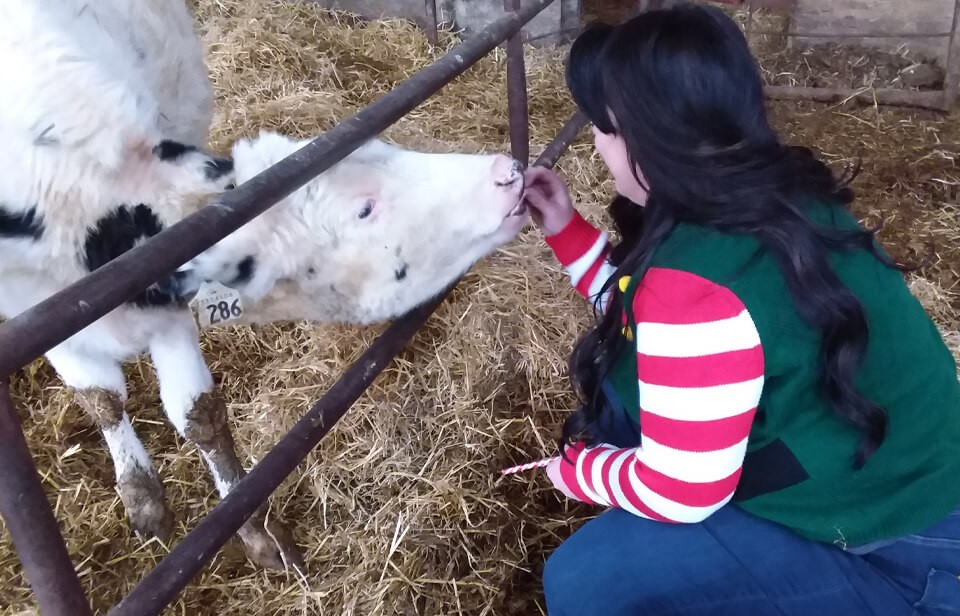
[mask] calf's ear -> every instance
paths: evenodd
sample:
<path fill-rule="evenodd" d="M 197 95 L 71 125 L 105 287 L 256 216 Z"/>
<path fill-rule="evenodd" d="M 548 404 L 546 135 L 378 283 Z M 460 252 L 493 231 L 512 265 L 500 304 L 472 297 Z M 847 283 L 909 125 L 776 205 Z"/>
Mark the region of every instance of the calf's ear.
<path fill-rule="evenodd" d="M 310 140 L 297 140 L 272 131 L 261 131 L 256 137 L 239 139 L 232 147 L 232 156 L 237 176 L 238 183 L 243 183 L 308 144 Z"/>

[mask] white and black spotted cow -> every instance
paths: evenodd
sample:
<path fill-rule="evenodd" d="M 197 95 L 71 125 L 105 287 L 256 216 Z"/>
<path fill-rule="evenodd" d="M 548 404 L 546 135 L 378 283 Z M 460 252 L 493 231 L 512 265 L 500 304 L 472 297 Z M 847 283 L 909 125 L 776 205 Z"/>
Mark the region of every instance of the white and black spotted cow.
<path fill-rule="evenodd" d="M 190 263 L 50 351 L 45 356 L 101 430 L 113 460 L 120 494 L 137 533 L 168 537 L 173 521 L 160 479 L 125 410 L 127 391 L 120 363 L 147 352 L 157 372 L 163 408 L 177 431 L 201 450 L 222 497 L 245 475 L 235 452 L 224 406 L 199 349 L 197 324 L 185 302 L 206 279 L 226 284 L 242 294 L 249 321 L 308 319 L 368 323 L 398 316 L 438 293 L 475 262 L 513 237 L 525 221 L 520 166 L 505 156 L 417 153 L 375 140 Z M 306 143 L 268 132 L 236 144 L 229 159 L 204 152 L 212 116 L 212 96 L 201 48 L 183 0 L 1 0 L 0 13 L 0 316 L 11 318 L 203 206 L 216 194 L 248 179 Z M 289 534 L 259 512 L 239 532 L 251 561 L 267 567 L 283 567 L 283 557 L 298 558 Z"/>

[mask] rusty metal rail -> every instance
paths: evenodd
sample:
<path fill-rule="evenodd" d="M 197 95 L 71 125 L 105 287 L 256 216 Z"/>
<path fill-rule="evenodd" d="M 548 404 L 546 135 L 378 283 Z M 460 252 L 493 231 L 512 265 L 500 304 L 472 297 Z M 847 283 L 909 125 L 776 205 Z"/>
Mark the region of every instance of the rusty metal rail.
<path fill-rule="evenodd" d="M 61 535 L 57 522 L 44 492 L 40 478 L 34 465 L 5 379 L 0 379 L 0 511 L 14 546 L 33 589 L 42 616 L 89 616 L 91 611 Z"/>
<path fill-rule="evenodd" d="M 505 0 L 506 15 L 464 42 L 384 96 L 290 156 L 122 256 L 0 326 L 0 510 L 43 616 L 88 616 L 91 611 L 32 460 L 9 391 L 8 379 L 13 373 L 107 313 L 304 185 L 408 113 L 499 45 L 507 40 L 511 151 L 526 166 L 529 157 L 528 108 L 521 31 L 524 25 L 555 0 L 531 0 L 523 7 L 518 0 Z M 221 502 L 109 612 L 108 616 L 154 616 L 165 608 L 321 440 L 401 350 L 457 284 L 457 280 L 442 295 L 395 321 Z M 563 127 L 535 164 L 552 167 L 584 126 L 587 119 L 578 113 Z"/>
<path fill-rule="evenodd" d="M 526 167 L 529 163 L 529 119 L 526 77 L 522 35 L 519 31 L 509 38 L 506 45 L 507 51 L 506 67 L 507 71 L 508 105 L 508 111 L 512 156 L 519 161 Z M 520 0 L 504 0 L 504 10 L 509 11 L 517 11 L 520 7 Z"/>
<path fill-rule="evenodd" d="M 436 0 L 425 0 L 425 15 L 426 25 L 425 29 L 428 40 L 431 44 L 437 45 L 439 39 L 438 26 L 438 14 Z"/>

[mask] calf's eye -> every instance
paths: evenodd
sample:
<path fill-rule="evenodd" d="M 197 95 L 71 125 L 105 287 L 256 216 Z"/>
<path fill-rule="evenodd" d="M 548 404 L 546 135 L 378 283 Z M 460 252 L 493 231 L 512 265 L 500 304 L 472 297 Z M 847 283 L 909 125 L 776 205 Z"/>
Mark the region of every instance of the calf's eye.
<path fill-rule="evenodd" d="M 360 212 L 358 216 L 361 219 L 368 217 L 373 211 L 375 203 L 372 199 L 366 201 Z"/>

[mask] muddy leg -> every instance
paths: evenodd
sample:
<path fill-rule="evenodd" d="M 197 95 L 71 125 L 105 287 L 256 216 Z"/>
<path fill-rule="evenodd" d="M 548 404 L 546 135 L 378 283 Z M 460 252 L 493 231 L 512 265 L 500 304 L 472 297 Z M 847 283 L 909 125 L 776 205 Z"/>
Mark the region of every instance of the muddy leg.
<path fill-rule="evenodd" d="M 181 328 L 168 330 L 150 344 L 150 353 L 159 378 L 163 405 L 171 421 L 183 437 L 198 447 L 210 470 L 221 498 L 225 497 L 246 474 L 237 456 L 224 402 L 216 392 L 210 372 L 203 360 L 198 342 L 196 328 L 189 313 Z M 303 561 L 288 531 L 279 523 L 273 520 L 266 522 L 266 505 L 253 515 L 238 531 L 250 560 L 261 567 L 284 570 L 286 564 L 303 568 Z"/>
<path fill-rule="evenodd" d="M 75 355 L 61 348 L 49 351 L 47 357 L 83 409 L 95 422 L 103 435 L 114 464 L 118 489 L 134 532 L 141 536 L 153 536 L 166 540 L 171 534 L 174 518 L 167 505 L 164 488 L 142 443 L 136 434 L 125 410 L 126 388 L 120 364 L 106 359 Z"/>
<path fill-rule="evenodd" d="M 235 446 L 228 424 L 227 410 L 224 401 L 218 395 L 211 393 L 202 393 L 187 414 L 186 429 L 186 438 L 198 446 L 215 479 L 222 499 L 246 474 L 235 453 Z M 238 533 L 252 562 L 268 568 L 284 569 L 284 559 L 302 569 L 303 563 L 290 534 L 282 525 L 273 520 L 266 521 L 267 508 L 265 504 L 239 529 Z"/>

